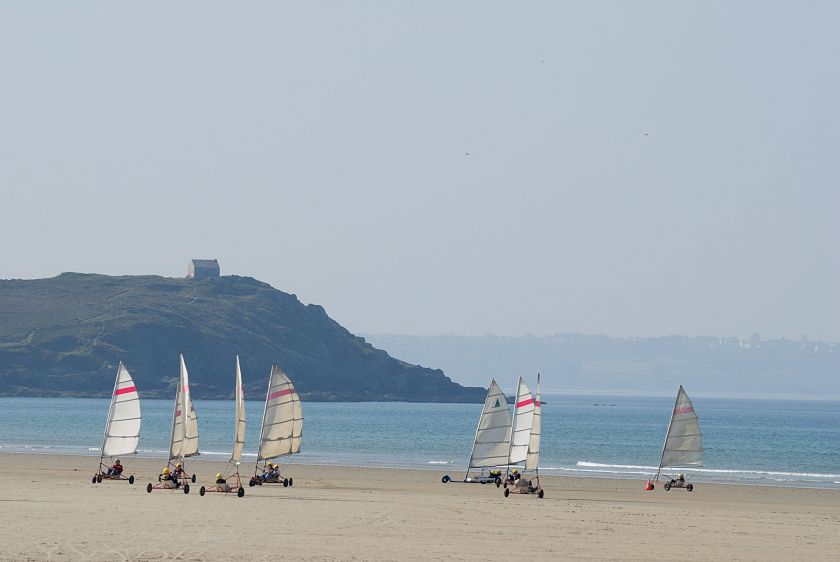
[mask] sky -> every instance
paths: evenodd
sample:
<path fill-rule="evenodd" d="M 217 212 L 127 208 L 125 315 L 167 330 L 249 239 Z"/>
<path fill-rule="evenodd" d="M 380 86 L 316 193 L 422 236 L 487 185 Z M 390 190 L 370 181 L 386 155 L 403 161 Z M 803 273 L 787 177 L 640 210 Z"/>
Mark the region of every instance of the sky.
<path fill-rule="evenodd" d="M 0 278 L 46 278 L 66 271 L 184 276 L 190 258 L 219 258 L 223 274 L 250 275 L 324 308 L 349 330 L 367 333 L 540 335 L 561 332 L 604 333 L 615 336 L 728 335 L 840 340 L 838 155 L 840 148 L 839 4 L 835 2 L 228 2 L 170 2 L 7 2 L 0 4 Z"/>

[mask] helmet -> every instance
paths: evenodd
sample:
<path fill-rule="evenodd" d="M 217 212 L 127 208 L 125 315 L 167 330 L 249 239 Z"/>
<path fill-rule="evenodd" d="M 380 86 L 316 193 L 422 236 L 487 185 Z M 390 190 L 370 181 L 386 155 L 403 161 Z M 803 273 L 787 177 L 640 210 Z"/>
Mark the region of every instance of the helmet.
<path fill-rule="evenodd" d="M 679 479 L 683 479 L 685 478 L 684 474 L 680 473 L 678 476 Z"/>
<path fill-rule="evenodd" d="M 517 474 L 518 473 L 518 469 L 513 469 L 512 472 L 513 474 Z"/>
<path fill-rule="evenodd" d="M 222 474 L 217 472 L 216 477 L 217 480 L 222 478 Z"/>
<path fill-rule="evenodd" d="M 164 475 L 168 475 L 170 472 L 170 470 L 168 466 L 166 468 L 165 466 L 162 472 Z"/>
<path fill-rule="evenodd" d="M 182 466 L 182 464 L 181 463 L 177 463 L 176 466 L 176 468 L 181 468 Z"/>
<path fill-rule="evenodd" d="M 120 464 L 120 460 L 119 459 L 115 459 L 115 464 Z"/>

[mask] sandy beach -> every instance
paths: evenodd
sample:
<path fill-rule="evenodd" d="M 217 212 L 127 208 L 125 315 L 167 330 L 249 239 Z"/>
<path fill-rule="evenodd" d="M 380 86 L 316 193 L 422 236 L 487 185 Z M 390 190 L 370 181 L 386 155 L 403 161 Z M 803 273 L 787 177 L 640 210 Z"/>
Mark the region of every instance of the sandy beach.
<path fill-rule="evenodd" d="M 224 464 L 197 460 L 187 467 L 199 477 L 189 496 L 175 491 L 145 492 L 146 483 L 155 479 L 163 461 L 133 458 L 126 469 L 137 477 L 134 485 L 123 482 L 90 483 L 97 459 L 88 457 L 0 454 L 0 468 L 6 484 L 0 511 L 0 558 L 12 560 L 146 560 L 250 560 L 254 559 L 323 560 L 533 559 L 644 560 L 836 560 L 840 547 L 840 491 L 699 484 L 694 492 L 656 490 L 646 493 L 640 481 L 544 477 L 545 499 L 520 495 L 507 498 L 493 485 L 440 484 L 443 472 L 292 465 L 287 472 L 294 477 L 294 487 L 270 486 L 248 488 L 244 498 L 213 493 L 201 498 L 198 491 Z"/>

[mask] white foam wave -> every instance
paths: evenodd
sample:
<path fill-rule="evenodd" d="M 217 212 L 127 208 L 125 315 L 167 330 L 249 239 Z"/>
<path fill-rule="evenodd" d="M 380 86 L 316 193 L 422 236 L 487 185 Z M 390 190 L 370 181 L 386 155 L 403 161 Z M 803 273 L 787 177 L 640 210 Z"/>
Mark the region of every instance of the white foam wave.
<path fill-rule="evenodd" d="M 776 477 L 815 478 L 840 478 L 840 475 L 835 474 L 813 473 L 805 473 L 781 471 L 770 471 L 739 469 L 727 469 L 695 468 L 688 467 L 678 469 L 683 472 L 688 472 L 702 474 L 715 474 L 750 475 Z M 586 461 L 578 461 L 575 466 L 583 467 L 630 470 L 645 470 L 656 471 L 658 467 L 654 466 L 632 465 L 610 464 L 598 463 Z"/>
<path fill-rule="evenodd" d="M 453 461 L 428 461 L 427 465 L 428 464 L 433 465 L 445 465 L 452 464 L 455 462 Z"/>

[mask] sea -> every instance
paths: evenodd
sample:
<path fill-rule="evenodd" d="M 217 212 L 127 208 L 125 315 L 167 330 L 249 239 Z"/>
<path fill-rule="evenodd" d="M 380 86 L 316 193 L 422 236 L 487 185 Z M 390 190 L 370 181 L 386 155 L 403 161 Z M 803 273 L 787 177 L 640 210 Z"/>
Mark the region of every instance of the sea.
<path fill-rule="evenodd" d="M 703 482 L 820 488 L 840 488 L 840 402 L 813 400 L 772 400 L 692 397 L 703 431 L 703 467 L 681 469 L 691 481 Z M 463 477 L 482 405 L 385 402 L 355 403 L 304 402 L 303 452 L 293 456 L 293 463 L 361 467 L 381 467 L 427 469 L 457 477 Z M 656 471 L 674 397 L 579 395 L 543 395 L 540 472 L 544 474 L 583 477 L 606 477 L 645 480 Z M 0 453 L 70 454 L 98 457 L 109 404 L 107 399 L 0 397 Z M 199 422 L 201 459 L 226 460 L 233 444 L 234 406 L 233 400 L 194 400 Z M 141 399 L 143 419 L 138 456 L 166 459 L 173 407 L 172 400 Z M 254 462 L 263 406 L 262 400 L 246 402 L 248 426 L 243 464 Z"/>

